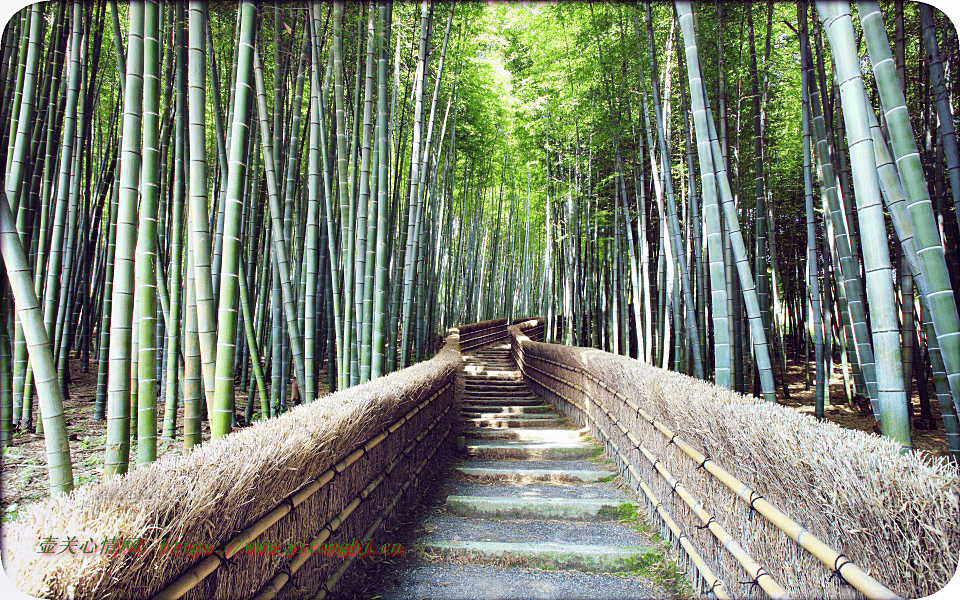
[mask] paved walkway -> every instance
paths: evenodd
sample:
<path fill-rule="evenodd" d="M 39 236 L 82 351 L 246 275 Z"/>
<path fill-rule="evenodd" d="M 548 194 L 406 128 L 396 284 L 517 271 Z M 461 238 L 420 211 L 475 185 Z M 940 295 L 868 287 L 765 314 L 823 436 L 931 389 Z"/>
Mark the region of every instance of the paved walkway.
<path fill-rule="evenodd" d="M 531 393 L 510 355 L 509 344 L 498 343 L 464 355 L 465 388 L 460 404 L 465 430 L 464 458 L 439 485 L 438 504 L 430 508 L 414 539 L 404 540 L 407 551 L 403 559 L 378 570 L 383 583 L 364 595 L 388 599 L 574 599 L 670 598 L 672 590 L 653 582 L 662 571 L 662 547 L 636 527 L 636 501 L 612 484 L 616 469 L 603 457 L 602 450 L 587 433 L 568 424 L 551 406 Z"/>

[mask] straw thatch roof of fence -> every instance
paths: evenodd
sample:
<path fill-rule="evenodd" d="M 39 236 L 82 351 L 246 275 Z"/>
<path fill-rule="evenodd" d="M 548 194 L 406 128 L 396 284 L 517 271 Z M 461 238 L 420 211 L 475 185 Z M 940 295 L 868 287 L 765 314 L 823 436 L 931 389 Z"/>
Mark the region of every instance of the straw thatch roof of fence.
<path fill-rule="evenodd" d="M 844 428 L 778 405 L 723 389 L 706 382 L 601 351 L 523 341 L 523 361 L 588 386 L 586 378 L 546 362 L 550 361 L 584 369 L 628 398 L 813 533 L 903 597 L 923 597 L 942 589 L 956 572 L 960 553 L 960 480 L 956 464 L 944 457 L 933 457 L 921 451 L 902 454 L 898 443 L 888 438 Z M 783 533 L 773 527 L 688 458 L 624 402 L 594 385 L 592 395 L 628 426 L 667 467 L 789 592 L 816 597 L 841 597 L 842 582 Z M 683 529 L 700 547 L 709 550 L 717 545 L 680 501 L 661 485 L 658 496 L 671 504 L 671 514 L 684 521 Z M 724 571 L 744 579 L 745 573 L 721 550 L 706 553 L 725 565 Z M 735 595 L 750 595 L 750 587 L 726 580 Z M 635 448 L 636 463 L 647 468 L 650 479 L 660 479 Z M 576 396 L 576 391 L 545 379 L 547 384 Z M 598 409 L 596 419 L 606 418 Z M 526 375 L 537 377 L 531 368 Z"/>

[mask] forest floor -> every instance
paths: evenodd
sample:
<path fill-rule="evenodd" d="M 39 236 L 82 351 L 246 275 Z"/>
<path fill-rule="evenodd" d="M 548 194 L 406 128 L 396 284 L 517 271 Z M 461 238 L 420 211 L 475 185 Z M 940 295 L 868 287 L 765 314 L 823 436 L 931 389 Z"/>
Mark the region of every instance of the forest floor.
<path fill-rule="evenodd" d="M 929 379 L 928 386 L 933 424 L 937 429 L 925 430 L 919 429 L 915 426 L 920 414 L 920 402 L 915 381 L 912 389 L 911 439 L 914 448 L 924 451 L 933 456 L 949 456 L 949 449 L 946 439 L 939 406 L 934 390 L 933 380 Z M 824 420 L 835 423 L 843 427 L 873 433 L 875 423 L 871 414 L 865 414 L 856 406 L 847 404 L 843 389 L 843 381 L 840 365 L 835 365 L 833 375 L 829 387 L 829 398 L 824 411 Z M 781 404 L 795 409 L 802 413 L 813 415 L 815 410 L 814 397 L 815 362 L 811 361 L 809 365 L 809 388 L 806 387 L 804 366 L 802 362 L 788 360 L 786 381 L 790 399 L 782 399 L 782 388 L 778 387 L 777 391 Z"/>
<path fill-rule="evenodd" d="M 83 374 L 79 360 L 71 360 L 71 396 L 64 404 L 75 479 L 77 486 L 102 480 L 107 421 L 92 419 L 96 387 L 96 370 L 92 364 L 89 372 Z M 12 521 L 24 507 L 47 496 L 48 486 L 44 437 L 31 431 L 15 431 L 12 445 L 0 452 L 0 519 L 4 522 Z M 872 416 L 862 414 L 858 408 L 845 403 L 839 365 L 830 384 L 830 401 L 825 408 L 825 419 L 841 426 L 872 433 L 874 425 Z M 781 401 L 784 405 L 810 415 L 814 414 L 813 387 L 806 389 L 803 363 L 787 361 L 787 382 L 790 399 Z M 911 427 L 913 446 L 935 456 L 949 456 L 938 404 L 934 395 L 930 400 L 936 430 L 921 430 Z M 158 457 L 184 451 L 179 432 L 176 440 L 158 439 L 157 450 Z M 913 424 L 919 414 L 919 398 L 914 384 L 912 401 L 914 408 Z M 245 406 L 248 394 L 237 388 L 237 409 Z M 201 431 L 203 440 L 209 439 L 209 424 L 204 420 Z M 318 388 L 326 389 L 326 371 L 322 370 Z M 131 463 L 135 461 L 136 443 L 131 446 Z M 178 424 L 182 423 L 183 414 L 182 407 L 178 412 Z M 812 381 L 814 365 L 810 363 L 810 377 Z M 933 392 L 933 381 L 927 387 Z"/>
<path fill-rule="evenodd" d="M 83 373 L 80 360 L 71 359 L 70 364 L 72 380 L 69 387 L 71 396 L 63 401 L 76 486 L 101 480 L 103 476 L 104 450 L 106 439 L 106 420 L 93 420 L 97 380 L 96 364 L 91 363 L 89 372 Z M 4 522 L 14 521 L 19 510 L 48 496 L 48 485 L 46 453 L 43 435 L 30 430 L 14 432 L 12 445 L 0 452 L 0 519 Z M 183 409 L 181 405 L 177 414 L 177 437 L 173 440 L 162 439 L 158 433 L 157 446 L 157 457 L 184 452 L 182 437 Z M 238 386 L 236 393 L 236 404 L 241 418 L 249 395 Z M 201 424 L 201 437 L 204 442 L 210 438 L 209 422 L 204 420 Z M 131 469 L 136 468 L 136 440 L 131 443 L 130 457 Z M 327 385 L 326 371 L 322 370 L 317 386 L 324 391 Z M 163 397 L 158 399 L 158 419 L 163 419 Z M 34 418 L 39 417 L 34 405 Z"/>

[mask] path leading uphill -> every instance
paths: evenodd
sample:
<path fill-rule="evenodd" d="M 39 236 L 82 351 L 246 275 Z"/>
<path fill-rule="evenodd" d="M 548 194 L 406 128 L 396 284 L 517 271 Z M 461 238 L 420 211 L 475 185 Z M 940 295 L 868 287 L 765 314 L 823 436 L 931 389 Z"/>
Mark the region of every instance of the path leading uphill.
<path fill-rule="evenodd" d="M 673 591 L 653 582 L 663 574 L 662 547 L 636 526 L 636 501 L 611 483 L 617 474 L 592 437 L 568 423 L 552 407 L 531 392 L 513 360 L 508 343 L 498 343 L 464 355 L 464 388 L 461 399 L 461 415 L 464 423 L 463 460 L 439 486 L 439 504 L 431 508 L 417 531 L 419 538 L 405 540 L 408 555 L 391 570 L 382 571 L 384 582 L 373 595 L 388 599 L 451 599 L 576 598 L 605 599 L 669 597 Z"/>

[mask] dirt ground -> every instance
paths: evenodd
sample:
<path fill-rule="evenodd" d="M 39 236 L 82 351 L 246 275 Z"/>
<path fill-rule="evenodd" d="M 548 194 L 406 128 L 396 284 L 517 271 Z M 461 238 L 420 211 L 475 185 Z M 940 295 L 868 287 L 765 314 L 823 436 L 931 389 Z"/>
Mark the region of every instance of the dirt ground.
<path fill-rule="evenodd" d="M 90 372 L 82 374 L 79 361 L 71 361 L 73 380 L 71 387 L 71 398 L 65 401 L 65 409 L 75 481 L 79 485 L 101 480 L 103 473 L 104 448 L 106 436 L 106 421 L 95 421 L 92 417 L 96 386 L 96 372 L 92 365 Z M 23 507 L 46 496 L 48 488 L 45 450 L 43 436 L 27 431 L 14 433 L 12 445 L 0 453 L 0 516 L 3 522 L 13 521 Z M 825 409 L 825 419 L 848 428 L 872 432 L 874 424 L 872 417 L 862 415 L 858 409 L 845 403 L 839 366 L 836 366 L 830 385 L 830 401 Z M 805 389 L 803 363 L 788 363 L 787 382 L 791 398 L 781 403 L 804 413 L 814 414 L 813 389 Z M 938 456 L 948 456 L 949 452 L 942 426 L 939 408 L 934 395 L 932 402 L 933 419 L 938 429 L 926 431 L 913 428 L 911 432 L 914 447 Z M 158 439 L 158 456 L 183 451 L 182 439 L 172 440 Z M 237 408 L 246 406 L 247 394 L 237 389 Z M 318 383 L 318 389 L 326 390 L 326 372 L 320 371 L 323 375 Z M 915 409 L 915 415 L 919 415 L 919 399 L 914 388 L 913 402 Z M 205 421 L 202 425 L 202 438 L 209 439 L 209 426 Z M 131 461 L 135 460 L 136 447 L 134 442 L 131 449 Z M 182 407 L 178 412 L 178 424 L 182 422 Z M 812 381 L 814 365 L 811 362 L 810 371 Z M 933 384 L 931 380 L 928 388 L 933 392 Z"/>
<path fill-rule="evenodd" d="M 93 363 L 87 373 L 82 373 L 80 360 L 71 360 L 71 374 L 73 378 L 70 388 L 71 397 L 64 402 L 74 477 L 77 486 L 101 480 L 103 475 L 104 450 L 106 438 L 106 420 L 97 421 L 93 419 L 97 374 Z M 4 523 L 14 520 L 18 512 L 31 503 L 46 497 L 48 490 L 45 447 L 43 437 L 32 430 L 15 432 L 12 445 L 0 452 L 0 517 Z M 177 440 L 163 440 L 158 435 L 157 446 L 158 457 L 171 453 L 184 452 L 181 430 L 183 411 L 182 406 L 177 413 Z M 238 387 L 236 404 L 241 418 L 247 401 L 247 394 Z M 327 387 L 326 373 L 322 370 L 317 384 L 322 393 Z M 202 440 L 209 440 L 209 424 L 204 420 L 201 424 Z M 135 469 L 136 446 L 135 439 L 131 445 L 131 469 Z M 162 397 L 158 401 L 158 418 L 162 419 Z M 38 416 L 35 405 L 34 418 Z"/>
<path fill-rule="evenodd" d="M 872 417 L 864 415 L 857 408 L 846 403 L 840 366 L 836 364 L 829 388 L 829 402 L 825 405 L 824 419 L 847 428 L 873 433 L 875 423 Z M 949 449 L 943 428 L 941 414 L 934 390 L 932 378 L 928 383 L 931 397 L 932 420 L 937 428 L 932 430 L 921 430 L 915 427 L 914 423 L 920 416 L 920 402 L 914 381 L 911 400 L 913 407 L 913 415 L 911 419 L 911 436 L 913 447 L 935 456 L 949 456 Z M 780 399 L 781 403 L 803 413 L 814 415 L 814 388 L 815 364 L 812 360 L 809 365 L 810 381 L 810 389 L 805 389 L 804 363 L 788 361 L 786 381 L 790 396 L 789 400 Z M 783 394 L 778 387 L 778 398 Z"/>

